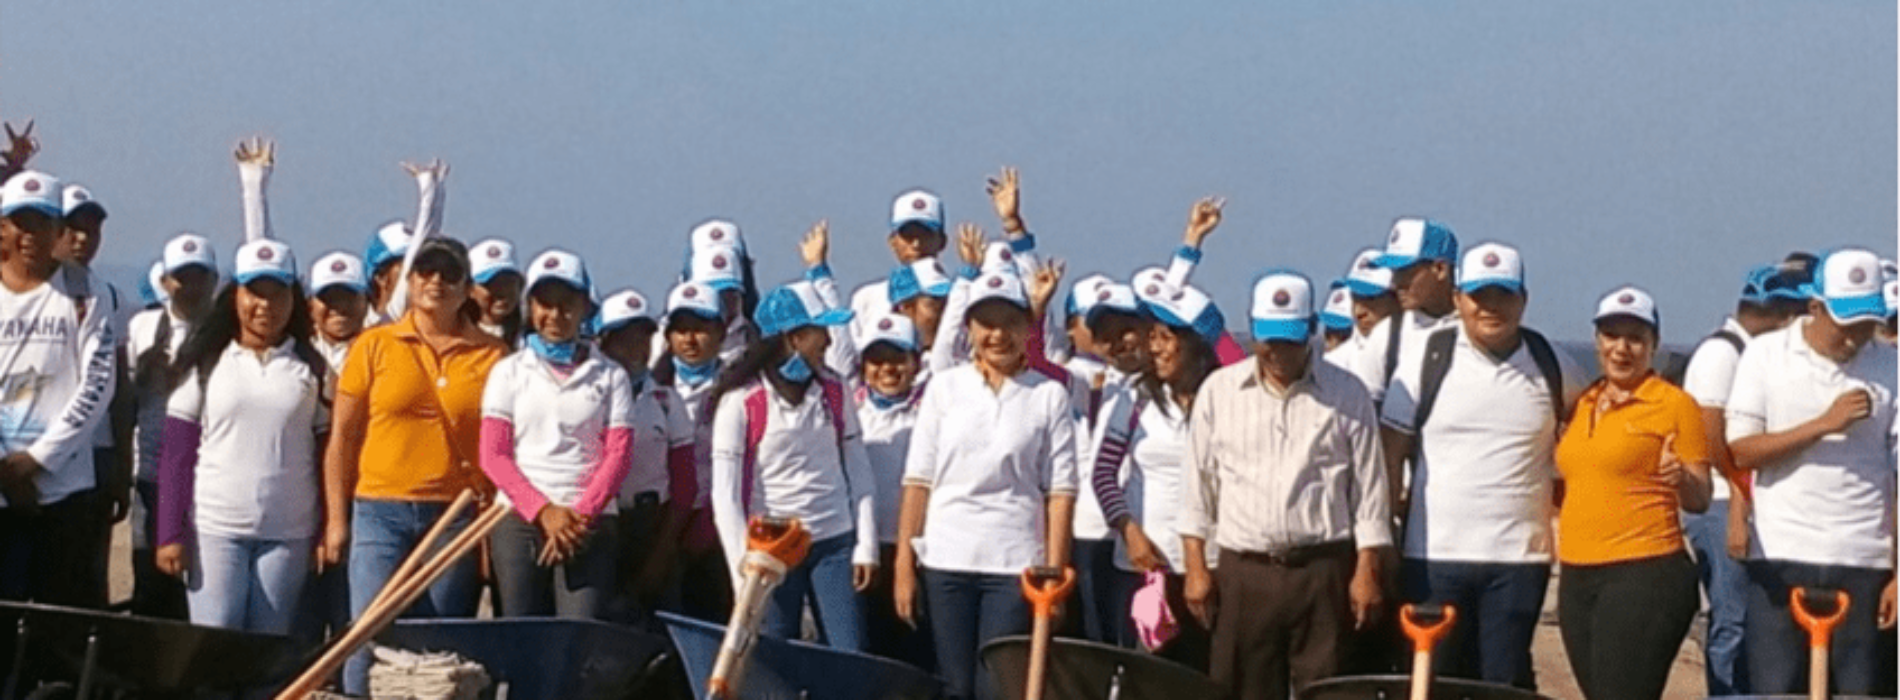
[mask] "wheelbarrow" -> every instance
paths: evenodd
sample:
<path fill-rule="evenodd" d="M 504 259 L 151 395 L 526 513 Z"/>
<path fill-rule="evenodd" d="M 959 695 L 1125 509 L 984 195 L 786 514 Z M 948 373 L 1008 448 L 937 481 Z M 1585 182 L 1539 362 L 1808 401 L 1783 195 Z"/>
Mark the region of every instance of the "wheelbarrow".
<path fill-rule="evenodd" d="M 158 698 L 193 697 L 206 690 L 226 691 L 273 687 L 284 682 L 317 650 L 299 648 L 286 637 L 192 625 L 184 622 L 28 603 L 0 602 L 0 673 L 6 678 L 0 686 L 0 700 L 14 700 L 35 693 L 30 683 L 70 684 L 71 695 L 56 695 L 84 700 L 104 693 L 119 697 Z"/>
<path fill-rule="evenodd" d="M 743 686 L 738 697 L 753 699 L 857 700 L 863 698 L 906 700 L 924 700 L 941 695 L 941 685 L 935 678 L 909 665 L 870 655 L 830 648 L 799 641 L 789 641 L 760 636 L 753 640 Z M 709 697 L 707 682 L 726 636 L 726 627 L 663 612 L 657 615 L 666 626 L 685 669 L 688 682 L 695 698 Z"/>
<path fill-rule="evenodd" d="M 519 618 L 492 620 L 401 620 L 376 638 L 381 645 L 419 652 L 452 652 L 482 666 L 498 689 L 506 685 L 509 700 L 604 700 L 649 696 L 648 690 L 671 682 L 656 671 L 667 659 L 672 647 L 665 635 L 598 621 L 545 618 Z"/>
<path fill-rule="evenodd" d="M 1833 630 L 1845 617 L 1851 603 L 1850 597 L 1845 591 L 1825 588 L 1811 589 L 1797 586 L 1790 589 L 1790 614 L 1809 635 L 1810 683 L 1809 693 L 1804 695 L 1770 695 L 1724 696 L 1718 700 L 1796 700 L 1800 699 L 1819 700 L 1832 697 L 1841 700 L 1853 700 L 1864 696 L 1832 696 L 1828 695 L 1830 650 Z"/>
<path fill-rule="evenodd" d="M 1417 700 L 1543 700 L 1543 696 L 1513 686 L 1460 679 L 1434 678 L 1432 671 L 1432 655 L 1436 643 L 1449 633 L 1457 617 L 1455 606 L 1434 604 L 1407 604 L 1400 608 L 1400 626 L 1415 647 L 1412 675 L 1380 675 L 1339 677 L 1309 684 L 1297 694 L 1304 700 L 1391 700 L 1402 698 Z"/>
<path fill-rule="evenodd" d="M 1043 697 L 1048 700 L 1129 700 L 1221 697 L 1220 691 L 1207 677 L 1185 666 L 1143 652 L 1081 640 L 1054 638 L 1048 641 L 1043 681 Z M 1028 686 L 1033 640 L 1028 635 L 997 638 L 982 648 L 983 663 L 1006 699 L 1016 700 L 1025 697 Z"/>

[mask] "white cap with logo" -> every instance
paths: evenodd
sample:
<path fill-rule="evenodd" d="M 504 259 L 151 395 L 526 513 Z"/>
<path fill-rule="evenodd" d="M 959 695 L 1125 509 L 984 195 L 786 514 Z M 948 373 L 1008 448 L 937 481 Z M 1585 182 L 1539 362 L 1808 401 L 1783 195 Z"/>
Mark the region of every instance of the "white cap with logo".
<path fill-rule="evenodd" d="M 27 170 L 17 173 L 0 185 L 0 216 L 6 216 L 23 209 L 33 209 L 55 218 L 63 217 L 62 186 L 61 181 L 49 174 L 33 170 Z"/>
<path fill-rule="evenodd" d="M 204 237 L 191 233 L 181 233 L 168 241 L 163 248 L 162 257 L 165 273 L 169 275 L 175 273 L 188 266 L 197 265 L 215 273 L 217 269 L 215 256 L 208 242 Z"/>
<path fill-rule="evenodd" d="M 478 284 L 486 284 L 504 272 L 513 272 L 520 274 L 514 247 L 511 242 L 498 238 L 490 238 L 478 242 L 469 248 L 468 255 L 470 263 L 471 279 Z"/>
<path fill-rule="evenodd" d="M 666 314 L 670 316 L 681 311 L 687 311 L 706 319 L 715 320 L 722 318 L 722 309 L 718 291 L 709 285 L 699 281 L 686 281 L 675 286 L 667 296 Z"/>
<path fill-rule="evenodd" d="M 1029 309 L 1029 302 L 1021 279 L 1012 272 L 984 272 L 971 285 L 969 308 L 983 302 L 993 300 L 1005 301 L 1024 309 Z"/>
<path fill-rule="evenodd" d="M 368 288 L 368 281 L 362 260 L 349 252 L 337 251 L 321 256 L 312 264 L 309 274 L 310 295 L 319 294 L 333 286 L 342 286 L 358 293 L 365 293 Z"/>
<path fill-rule="evenodd" d="M 1887 316 L 1887 306 L 1878 256 L 1868 250 L 1857 248 L 1844 248 L 1828 252 L 1821 260 L 1813 281 L 1806 288 L 1811 297 L 1822 300 L 1830 315 L 1838 322 L 1844 324 L 1883 319 Z"/>
<path fill-rule="evenodd" d="M 75 183 L 67 183 L 64 188 L 62 195 L 62 215 L 69 217 L 82 209 L 89 209 L 98 213 L 101 217 L 105 217 L 107 212 L 103 206 L 96 201 L 89 189 L 82 185 Z"/>
<path fill-rule="evenodd" d="M 718 249 L 745 251 L 745 246 L 741 231 L 737 224 L 723 219 L 711 219 L 696 226 L 691 232 L 689 242 L 689 252 L 696 254 Z"/>
<path fill-rule="evenodd" d="M 743 285 L 743 275 L 737 251 L 729 248 L 708 250 L 693 256 L 690 280 L 703 283 L 717 290 L 740 289 Z"/>
<path fill-rule="evenodd" d="M 269 279 L 290 285 L 296 280 L 297 268 L 291 249 L 286 243 L 272 239 L 262 238 L 246 242 L 238 248 L 234 265 L 234 279 L 237 284 L 244 285 L 262 279 Z"/>
<path fill-rule="evenodd" d="M 1363 297 L 1375 297 L 1392 291 L 1392 270 L 1376 264 L 1383 252 L 1375 248 L 1366 248 L 1357 253 L 1346 277 L 1346 283 L 1351 294 Z"/>
<path fill-rule="evenodd" d="M 640 320 L 657 322 L 656 311 L 642 294 L 632 289 L 624 289 L 607 296 L 602 302 L 598 312 L 597 327 L 599 333 L 604 334 Z"/>
<path fill-rule="evenodd" d="M 917 189 L 900 194 L 893 200 L 891 218 L 891 233 L 895 234 L 905 226 L 912 223 L 920 224 L 936 233 L 944 233 L 942 202 L 938 196 L 928 191 Z"/>
<path fill-rule="evenodd" d="M 857 348 L 861 353 L 877 343 L 883 342 L 908 352 L 916 352 L 919 343 L 917 332 L 913 320 L 900 314 L 888 313 L 872 318 L 861 324 L 861 329 L 856 335 L 855 339 Z"/>
<path fill-rule="evenodd" d="M 1524 289 L 1524 270 L 1520 254 L 1514 247 L 1490 241 L 1473 247 L 1466 252 L 1459 266 L 1457 277 L 1459 290 L 1468 294 L 1490 286 L 1499 287 L 1520 295 Z"/>
<path fill-rule="evenodd" d="M 558 249 L 550 249 L 537 255 L 531 263 L 527 272 L 524 291 L 530 292 L 543 282 L 559 282 L 582 292 L 591 292 L 591 286 L 588 275 L 579 256 L 571 252 Z"/>
<path fill-rule="evenodd" d="M 1643 289 L 1633 286 L 1625 286 L 1607 293 L 1600 301 L 1593 322 L 1600 323 L 1607 319 L 1618 317 L 1634 318 L 1649 324 L 1654 329 L 1660 330 L 1660 317 L 1657 305 L 1653 297 Z"/>
<path fill-rule="evenodd" d="M 1310 338 L 1315 320 L 1312 283 L 1305 276 L 1293 271 L 1279 270 L 1266 272 L 1254 283 L 1252 296 L 1251 325 L 1255 340 L 1259 342 L 1277 341 L 1304 342 Z"/>

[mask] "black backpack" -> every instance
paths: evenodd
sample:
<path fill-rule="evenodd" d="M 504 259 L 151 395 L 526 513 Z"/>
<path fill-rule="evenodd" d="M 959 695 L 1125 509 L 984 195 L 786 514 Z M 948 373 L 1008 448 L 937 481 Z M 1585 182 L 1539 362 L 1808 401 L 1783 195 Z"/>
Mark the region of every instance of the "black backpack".
<path fill-rule="evenodd" d="M 1422 367 L 1418 401 L 1412 427 L 1415 436 L 1421 435 L 1450 367 L 1458 328 L 1446 328 L 1435 331 L 1427 340 L 1426 353 Z M 1553 348 L 1544 336 L 1528 328 L 1521 328 L 1523 341 L 1533 360 L 1546 381 L 1555 422 L 1560 425 L 1564 419 L 1564 385 L 1562 373 Z"/>

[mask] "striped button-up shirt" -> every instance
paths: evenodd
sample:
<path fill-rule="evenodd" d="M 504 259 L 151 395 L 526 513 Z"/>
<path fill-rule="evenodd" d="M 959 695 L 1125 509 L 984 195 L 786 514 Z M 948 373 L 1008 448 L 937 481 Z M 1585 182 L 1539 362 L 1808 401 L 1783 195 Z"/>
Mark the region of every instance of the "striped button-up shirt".
<path fill-rule="evenodd" d="M 1224 550 L 1277 554 L 1296 547 L 1351 540 L 1361 549 L 1391 544 L 1389 498 L 1376 412 L 1364 385 L 1352 375 L 1322 360 L 1314 353 L 1305 376 L 1283 391 L 1261 376 L 1256 360 L 1237 363 L 1209 375 L 1198 393 L 1189 422 L 1189 462 L 1198 478 L 1198 488 L 1187 488 L 1181 534 L 1214 542 Z"/>

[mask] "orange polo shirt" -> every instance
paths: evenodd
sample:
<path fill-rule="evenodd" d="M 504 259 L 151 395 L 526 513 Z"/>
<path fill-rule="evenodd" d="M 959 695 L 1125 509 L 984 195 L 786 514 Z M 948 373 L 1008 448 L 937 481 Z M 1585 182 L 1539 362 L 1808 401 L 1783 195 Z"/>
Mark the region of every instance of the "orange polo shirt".
<path fill-rule="evenodd" d="M 338 392 L 367 400 L 369 420 L 359 462 L 359 475 L 355 494 L 358 498 L 403 501 L 448 501 L 470 486 L 484 493 L 492 489 L 476 463 L 480 429 L 480 406 L 486 378 L 492 366 L 508 352 L 502 343 L 469 325 L 466 335 L 439 354 L 421 339 L 410 314 L 390 324 L 364 331 L 352 345 L 337 387 Z"/>
<path fill-rule="evenodd" d="M 1591 387 L 1578 399 L 1576 411 L 1556 450 L 1556 464 L 1566 483 L 1560 517 L 1559 557 L 1563 563 L 1585 565 L 1604 564 L 1664 555 L 1684 550 L 1677 491 L 1660 476 L 1661 452 L 1665 436 L 1674 435 L 1673 449 L 1685 465 L 1709 462 L 1709 450 L 1697 405 L 1691 396 L 1652 373 L 1633 393 L 1630 399 L 1596 417 L 1595 405 L 1605 386 L 1601 381 Z"/>

